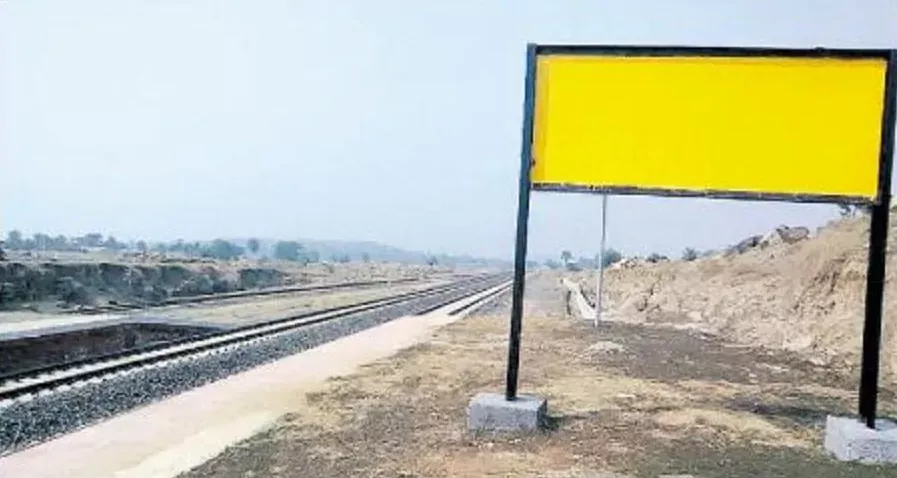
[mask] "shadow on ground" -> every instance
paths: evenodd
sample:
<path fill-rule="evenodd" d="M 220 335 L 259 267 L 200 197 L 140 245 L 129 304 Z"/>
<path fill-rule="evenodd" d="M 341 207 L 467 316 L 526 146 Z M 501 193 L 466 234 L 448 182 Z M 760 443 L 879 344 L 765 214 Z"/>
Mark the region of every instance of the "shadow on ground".
<path fill-rule="evenodd" d="M 856 377 L 811 364 L 792 354 L 734 345 L 699 332 L 620 323 L 605 323 L 596 328 L 580 323 L 581 332 L 597 343 L 622 346 L 581 359 L 602 375 L 642 380 L 692 394 L 703 389 L 711 391 L 696 398 L 693 403 L 677 403 L 643 406 L 634 411 L 624 404 L 618 411 L 593 411 L 553 415 L 546 439 L 572 443 L 574 454 L 600 454 L 607 466 L 641 476 L 653 476 L 671 472 L 692 474 L 699 477 L 801 477 L 824 478 L 897 476 L 897 467 L 840 463 L 826 455 L 821 445 L 826 415 L 854 415 Z M 882 415 L 895 416 L 894 390 L 884 388 L 881 392 Z"/>

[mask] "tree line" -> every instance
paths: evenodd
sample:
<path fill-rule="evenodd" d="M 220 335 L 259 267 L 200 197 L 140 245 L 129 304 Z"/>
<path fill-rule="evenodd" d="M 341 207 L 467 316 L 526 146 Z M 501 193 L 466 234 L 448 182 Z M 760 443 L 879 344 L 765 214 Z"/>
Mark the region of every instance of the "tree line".
<path fill-rule="evenodd" d="M 260 240 L 253 238 L 248 240 L 245 247 L 224 239 L 216 239 L 210 242 L 176 240 L 171 242 L 158 242 L 151 245 L 142 240 L 123 242 L 110 235 L 106 237 L 99 233 L 90 233 L 79 236 L 69 237 L 62 235 L 53 236 L 42 233 L 36 233 L 28 237 L 17 230 L 10 230 L 0 250 L 17 251 L 38 251 L 83 252 L 94 250 L 169 253 L 180 254 L 185 256 L 231 260 L 250 256 L 258 256 L 261 248 Z M 297 241 L 279 241 L 274 244 L 270 256 L 275 259 L 304 263 L 320 262 L 320 257 L 316 251 L 310 250 Z M 348 255 L 339 255 L 331 258 L 334 262 L 349 262 Z"/>
<path fill-rule="evenodd" d="M 559 269 L 563 268 L 567 270 L 576 271 L 586 269 L 598 269 L 599 257 L 604 268 L 606 268 L 624 259 L 623 254 L 619 251 L 610 247 L 604 252 L 603 256 L 596 254 L 594 258 L 584 257 L 576 258 L 573 253 L 568 250 L 563 250 L 560 254 L 560 260 L 549 259 L 544 262 L 544 266 L 553 269 Z M 689 247 L 684 249 L 681 255 L 681 260 L 689 262 L 696 260 L 702 256 L 711 253 L 711 251 L 702 254 L 693 248 Z M 657 253 L 651 253 L 644 260 L 653 263 L 671 260 L 667 256 Z M 535 263 L 530 263 L 530 266 L 535 266 Z"/>
<path fill-rule="evenodd" d="M 544 265 L 549 268 L 554 269 L 558 269 L 562 268 L 573 271 L 585 269 L 597 269 L 599 262 L 599 254 L 595 254 L 594 258 L 584 257 L 575 258 L 572 252 L 568 250 L 563 250 L 560 254 L 560 260 L 558 261 L 551 259 L 545 261 Z M 601 257 L 601 262 L 603 267 L 607 267 L 623 259 L 622 253 L 616 249 L 608 248 Z"/>

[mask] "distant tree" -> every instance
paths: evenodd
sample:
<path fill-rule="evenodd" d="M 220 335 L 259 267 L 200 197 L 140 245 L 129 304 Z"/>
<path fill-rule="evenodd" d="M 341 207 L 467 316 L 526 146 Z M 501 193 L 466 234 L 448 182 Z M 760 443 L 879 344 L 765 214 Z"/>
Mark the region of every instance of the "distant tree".
<path fill-rule="evenodd" d="M 365 252 L 366 253 L 362 253 L 361 257 L 363 262 L 367 263 L 370 262 L 371 258 L 369 253 Z"/>
<path fill-rule="evenodd" d="M 103 246 L 103 238 L 102 234 L 96 233 L 87 233 L 83 238 L 83 244 L 87 247 L 92 247 L 94 248 Z"/>
<path fill-rule="evenodd" d="M 116 251 L 125 249 L 126 245 L 116 240 L 115 236 L 110 236 L 102 243 L 102 247 L 109 250 Z"/>
<path fill-rule="evenodd" d="M 607 267 L 622 260 L 623 256 L 621 252 L 617 250 L 612 248 L 607 248 L 604 252 L 602 260 L 603 264 L 603 267 Z"/>
<path fill-rule="evenodd" d="M 699 256 L 698 252 L 694 249 L 689 247 L 684 250 L 682 254 L 682 260 L 687 261 L 692 261 L 696 260 Z"/>
<path fill-rule="evenodd" d="M 346 254 L 339 254 L 334 256 L 334 262 L 341 263 L 347 263 L 351 261 L 350 255 Z"/>
<path fill-rule="evenodd" d="M 50 242 L 50 248 L 52 249 L 61 251 L 68 250 L 70 246 L 67 237 L 63 235 L 56 235 Z"/>
<path fill-rule="evenodd" d="M 201 255 L 204 257 L 209 257 L 222 260 L 228 260 L 235 259 L 243 255 L 244 251 L 243 248 L 223 239 L 216 239 L 209 245 L 202 249 Z"/>
<path fill-rule="evenodd" d="M 8 249 L 12 250 L 23 249 L 24 243 L 22 233 L 18 230 L 10 230 L 7 235 L 7 239 L 5 242 Z"/>
<path fill-rule="evenodd" d="M 167 250 L 170 252 L 184 253 L 185 249 L 185 242 L 181 239 L 179 239 L 167 246 Z"/>
<path fill-rule="evenodd" d="M 42 233 L 35 233 L 33 239 L 35 244 L 35 248 L 41 250 L 45 250 L 50 249 L 50 244 L 51 246 L 52 239 L 49 235 Z"/>
<path fill-rule="evenodd" d="M 250 238 L 247 242 L 247 246 L 249 251 L 253 254 L 255 254 L 259 252 L 260 246 L 259 240 L 255 238 Z"/>
<path fill-rule="evenodd" d="M 431 256 L 427 257 L 426 261 L 428 266 L 435 266 L 439 264 L 439 261 L 436 256 Z"/>
<path fill-rule="evenodd" d="M 185 253 L 191 256 L 197 256 L 201 255 L 204 250 L 203 244 L 197 241 L 191 243 L 185 244 L 184 249 Z"/>
<path fill-rule="evenodd" d="M 569 264 L 573 257 L 573 254 L 568 250 L 563 250 L 560 255 L 562 263 L 566 265 L 567 264 Z"/>
<path fill-rule="evenodd" d="M 136 243 L 136 249 L 141 252 L 145 252 L 144 253 L 148 251 L 148 246 L 146 242 L 142 240 L 138 240 Z"/>
<path fill-rule="evenodd" d="M 4 248 L 5 243 L 4 241 L 0 241 L 0 261 L 6 261 L 7 257 Z M 0 285 L 0 289 L 3 289 L 2 285 Z"/>
<path fill-rule="evenodd" d="M 296 261 L 300 260 L 303 247 L 301 244 L 295 241 L 278 241 L 274 247 L 274 258 L 279 260 Z"/>
<path fill-rule="evenodd" d="M 320 261 L 320 255 L 317 251 L 313 250 L 306 250 L 303 254 L 305 258 L 308 263 L 316 263 Z"/>

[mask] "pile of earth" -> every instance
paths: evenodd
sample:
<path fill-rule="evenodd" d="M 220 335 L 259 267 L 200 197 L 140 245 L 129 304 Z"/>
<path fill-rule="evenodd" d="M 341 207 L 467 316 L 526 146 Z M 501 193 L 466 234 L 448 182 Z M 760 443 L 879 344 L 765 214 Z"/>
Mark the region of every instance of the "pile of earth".
<path fill-rule="evenodd" d="M 725 251 L 691 261 L 665 261 L 650 263 L 643 260 L 627 260 L 608 270 L 605 276 L 606 306 L 616 320 L 670 324 L 677 327 L 695 328 L 743 343 L 797 352 L 818 365 L 854 367 L 860 362 L 865 295 L 869 229 L 868 215 L 833 222 L 812 235 L 804 228 L 780 228 L 764 236 L 751 237 Z M 897 310 L 892 305 L 897 293 L 897 256 L 891 254 L 887 262 L 882 347 L 882 370 L 884 379 L 897 382 Z M 589 299 L 594 303 L 594 273 L 584 272 L 576 275 Z M 893 252 L 897 236 L 897 218 L 892 211 L 889 249 Z"/>

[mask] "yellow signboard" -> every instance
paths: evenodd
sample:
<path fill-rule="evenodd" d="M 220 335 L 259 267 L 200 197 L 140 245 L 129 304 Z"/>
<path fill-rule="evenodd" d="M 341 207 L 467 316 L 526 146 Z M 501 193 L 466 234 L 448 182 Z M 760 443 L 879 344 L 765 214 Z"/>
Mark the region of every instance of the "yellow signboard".
<path fill-rule="evenodd" d="M 536 55 L 531 181 L 534 189 L 739 197 L 773 197 L 877 202 L 879 192 L 879 170 L 887 58 L 754 56 L 646 55 L 579 54 L 562 52 Z"/>

